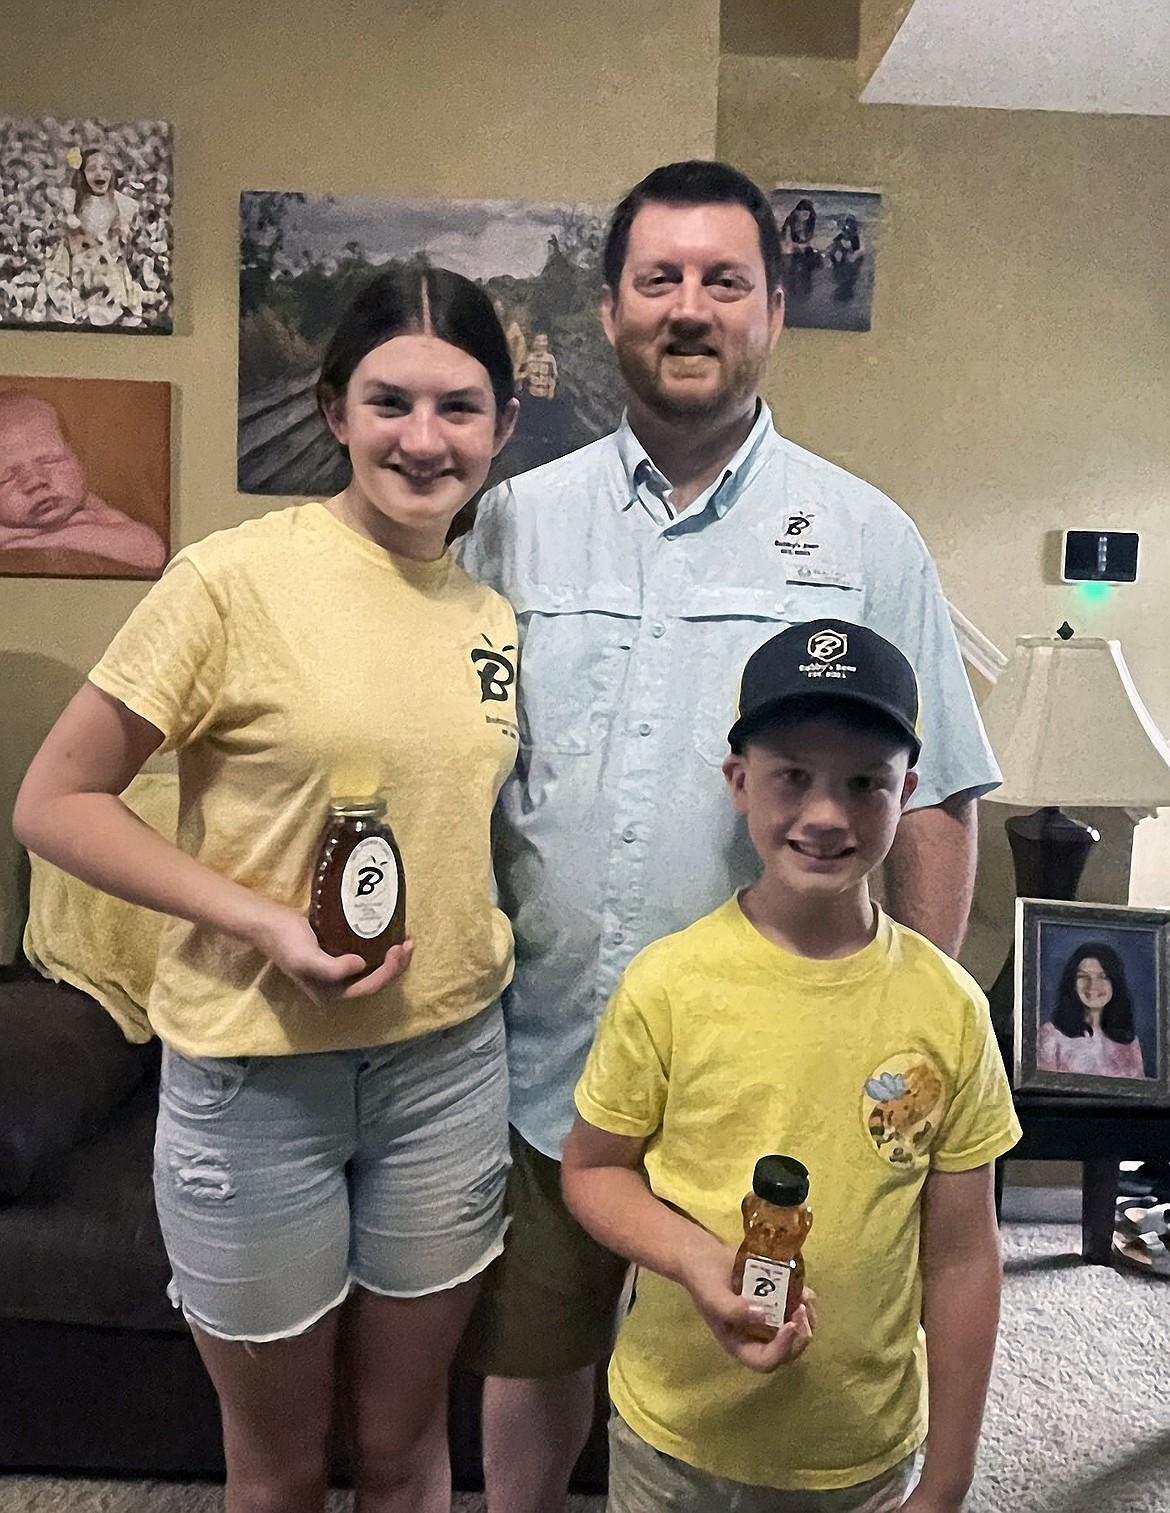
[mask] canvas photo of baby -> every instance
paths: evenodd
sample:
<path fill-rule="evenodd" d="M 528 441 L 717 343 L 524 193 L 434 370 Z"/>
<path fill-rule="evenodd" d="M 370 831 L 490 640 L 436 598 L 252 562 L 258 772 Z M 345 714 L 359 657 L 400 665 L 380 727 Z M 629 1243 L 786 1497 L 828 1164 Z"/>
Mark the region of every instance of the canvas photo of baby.
<path fill-rule="evenodd" d="M 1 575 L 156 578 L 169 556 L 170 385 L 128 381 L 0 378 L 0 571 Z"/>

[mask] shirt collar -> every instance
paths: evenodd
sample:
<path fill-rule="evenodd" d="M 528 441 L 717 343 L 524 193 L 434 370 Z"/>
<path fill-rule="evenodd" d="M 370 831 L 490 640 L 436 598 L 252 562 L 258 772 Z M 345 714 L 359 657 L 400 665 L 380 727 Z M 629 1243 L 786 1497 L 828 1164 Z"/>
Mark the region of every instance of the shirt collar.
<path fill-rule="evenodd" d="M 749 463 L 764 439 L 773 429 L 772 414 L 767 404 L 760 398 L 756 418 L 748 435 L 715 480 L 683 513 L 693 519 L 711 504 L 716 515 L 721 517 L 738 496 L 749 471 Z M 654 463 L 630 427 L 628 412 L 624 412 L 616 436 L 618 452 L 628 485 L 626 507 L 639 502 L 645 487 L 666 510 L 665 500 L 671 485 Z"/>

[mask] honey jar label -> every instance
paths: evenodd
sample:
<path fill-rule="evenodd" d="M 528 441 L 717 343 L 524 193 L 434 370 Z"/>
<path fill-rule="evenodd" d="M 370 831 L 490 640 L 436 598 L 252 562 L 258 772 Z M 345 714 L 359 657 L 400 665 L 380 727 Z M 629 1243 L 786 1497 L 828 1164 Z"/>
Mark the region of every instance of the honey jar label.
<path fill-rule="evenodd" d="M 741 1293 L 745 1299 L 749 1299 L 760 1312 L 768 1325 L 778 1329 L 783 1326 L 789 1283 L 793 1268 L 792 1261 L 777 1261 L 749 1254 L 745 1260 Z"/>
<path fill-rule="evenodd" d="M 345 865 L 341 883 L 341 901 L 345 920 L 354 934 L 364 939 L 374 939 L 385 931 L 393 918 L 399 895 L 398 869 L 393 851 L 385 839 L 379 836 L 367 836 L 355 846 Z"/>

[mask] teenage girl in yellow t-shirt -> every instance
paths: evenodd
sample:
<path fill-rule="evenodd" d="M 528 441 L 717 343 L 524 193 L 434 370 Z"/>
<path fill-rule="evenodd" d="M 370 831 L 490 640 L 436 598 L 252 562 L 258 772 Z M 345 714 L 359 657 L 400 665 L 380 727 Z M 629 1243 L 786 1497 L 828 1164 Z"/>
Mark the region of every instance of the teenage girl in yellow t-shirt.
<path fill-rule="evenodd" d="M 352 481 L 335 499 L 274 512 L 184 550 L 138 608 L 34 758 L 16 805 L 14 829 L 28 848 L 100 888 L 169 916 L 148 1012 L 164 1046 L 154 1191 L 173 1273 L 171 1296 L 183 1309 L 219 1396 L 224 1428 L 228 1511 L 322 1506 L 337 1362 L 350 1391 L 355 1486 L 370 1506 L 438 1513 L 451 1505 L 444 1416 L 448 1367 L 484 1268 L 503 1246 L 507 1084 L 498 996 L 511 972 L 511 932 L 491 899 L 489 820 L 494 797 L 515 757 L 515 619 L 502 598 L 468 580 L 446 553 L 451 521 L 478 491 L 516 421 L 509 347 L 487 297 L 469 281 L 444 270 L 411 268 L 380 274 L 345 313 L 326 354 L 318 394 L 324 418 L 351 461 Z M 305 918 L 312 864 L 330 798 L 372 776 L 389 809 L 406 868 L 409 940 L 371 971 L 359 957 L 326 955 Z M 138 822 L 118 796 L 159 746 L 178 752 L 181 811 L 177 846 Z"/>

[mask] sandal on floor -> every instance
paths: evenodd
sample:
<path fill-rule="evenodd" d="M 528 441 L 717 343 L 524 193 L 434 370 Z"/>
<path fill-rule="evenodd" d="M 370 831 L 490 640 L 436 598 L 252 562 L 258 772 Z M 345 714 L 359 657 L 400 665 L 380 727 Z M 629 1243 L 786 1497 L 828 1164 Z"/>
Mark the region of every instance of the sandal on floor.
<path fill-rule="evenodd" d="M 1115 1227 L 1120 1233 L 1135 1238 L 1142 1235 L 1149 1235 L 1164 1240 L 1170 1235 L 1170 1203 L 1134 1203 L 1130 1200 L 1119 1199 L 1115 1212 Z"/>
<path fill-rule="evenodd" d="M 1120 1267 L 1170 1278 L 1170 1252 L 1167 1235 L 1148 1230 L 1141 1233 L 1130 1233 L 1128 1228 L 1114 1231 L 1112 1250 L 1113 1262 Z"/>

